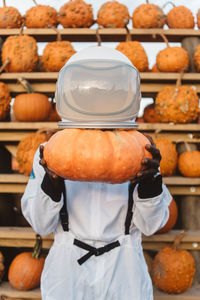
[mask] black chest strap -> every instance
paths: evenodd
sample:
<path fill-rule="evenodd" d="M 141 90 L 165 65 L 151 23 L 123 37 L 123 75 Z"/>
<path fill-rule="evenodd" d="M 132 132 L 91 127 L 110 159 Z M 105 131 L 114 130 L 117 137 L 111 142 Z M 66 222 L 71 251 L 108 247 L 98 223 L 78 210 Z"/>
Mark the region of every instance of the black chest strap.
<path fill-rule="evenodd" d="M 69 231 L 69 220 L 67 206 L 67 197 L 65 184 L 62 186 L 64 186 L 63 191 L 63 199 L 64 197 L 63 205 L 60 211 L 60 218 L 62 227 L 64 231 Z"/>
<path fill-rule="evenodd" d="M 136 183 L 131 183 L 130 181 L 129 185 L 128 196 L 128 206 L 127 213 L 125 221 L 125 235 L 128 235 L 130 230 L 131 223 L 133 214 L 133 206 L 134 202 L 133 197 L 133 192 L 136 185 Z"/>

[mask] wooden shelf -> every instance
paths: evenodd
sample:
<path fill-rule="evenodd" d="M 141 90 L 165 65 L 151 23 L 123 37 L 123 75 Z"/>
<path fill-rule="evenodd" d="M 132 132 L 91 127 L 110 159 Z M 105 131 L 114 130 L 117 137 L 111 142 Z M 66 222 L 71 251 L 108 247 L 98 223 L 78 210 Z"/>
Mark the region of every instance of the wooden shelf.
<path fill-rule="evenodd" d="M 15 299 L 19 300 L 26 299 L 32 299 L 37 300 L 41 299 L 41 295 L 40 290 L 39 288 L 28 291 L 20 291 L 15 289 L 7 282 L 3 282 L 1 283 L 0 284 L 0 296 L 3 300 L 3 296 L 7 299 Z M 199 300 L 200 298 L 200 286 L 195 285 L 190 288 L 187 292 L 177 295 L 171 295 L 158 291 L 155 287 L 154 290 L 154 300 Z"/>
<path fill-rule="evenodd" d="M 22 77 L 30 81 L 33 88 L 35 92 L 45 93 L 53 98 L 56 88 L 56 84 L 58 73 L 56 72 L 34 72 L 32 73 L 2 73 L 0 76 L 0 80 L 1 80 L 7 83 L 11 94 L 13 97 L 20 93 L 26 92 L 25 88 L 16 80 L 20 77 Z M 156 95 L 166 84 L 175 86 L 175 83 L 179 75 L 178 73 L 153 73 L 147 72 L 145 73 L 140 73 L 141 79 L 141 89 L 143 97 L 152 97 Z M 185 73 L 183 76 L 182 83 L 191 85 L 195 86 L 197 92 L 200 93 L 200 73 Z"/>
<path fill-rule="evenodd" d="M 129 29 L 132 36 L 132 40 L 137 40 L 141 42 L 163 42 L 163 40 L 158 34 L 154 39 L 154 34 L 164 33 L 170 42 L 181 42 L 182 39 L 187 36 L 192 37 L 200 37 L 200 31 L 193 29 Z M 96 33 L 96 29 L 86 28 L 65 28 L 63 29 L 59 29 L 63 40 L 68 40 L 72 42 L 97 42 Z M 126 35 L 126 28 L 104 28 L 98 30 L 101 37 L 102 42 L 116 42 L 125 41 Z M 33 36 L 39 42 L 47 42 L 56 41 L 57 36 L 56 32 L 52 29 L 44 28 L 38 29 L 25 29 L 23 33 Z M 0 29 L 0 34 L 2 38 L 7 37 L 13 35 L 18 35 L 21 29 Z"/>
<path fill-rule="evenodd" d="M 164 182 L 167 186 L 172 195 L 200 195 L 200 178 L 191 178 L 180 176 L 173 176 L 169 177 L 164 177 L 163 180 Z M 24 175 L 18 174 L 0 174 L 0 193 L 23 193 L 25 189 L 29 177 Z"/>
<path fill-rule="evenodd" d="M 0 247 L 28 247 L 32 248 L 35 243 L 35 233 L 31 227 L 0 227 Z M 153 250 L 153 249 L 157 250 L 163 248 L 161 247 L 172 245 L 172 244 L 176 237 L 182 230 L 171 230 L 170 232 L 163 234 L 156 234 L 149 237 L 143 235 L 142 241 L 142 245 L 144 250 Z M 195 231 L 187 231 L 187 232 L 182 241 L 180 247 L 181 249 L 196 250 L 200 250 L 200 229 Z M 43 248 L 49 249 L 53 242 L 53 234 L 43 237 Z"/>
<path fill-rule="evenodd" d="M 146 132 L 150 133 L 154 137 L 167 137 L 173 141 L 177 143 L 181 142 L 200 143 L 200 124 L 177 124 L 169 123 L 171 124 L 165 123 L 167 124 L 161 123 L 154 124 L 148 123 L 138 123 L 138 130 L 142 132 Z M 18 142 L 29 133 L 38 130 L 36 129 L 47 128 L 51 129 L 58 128 L 58 124 L 53 122 L 0 122 L 0 142 L 5 142 L 9 143 Z"/>

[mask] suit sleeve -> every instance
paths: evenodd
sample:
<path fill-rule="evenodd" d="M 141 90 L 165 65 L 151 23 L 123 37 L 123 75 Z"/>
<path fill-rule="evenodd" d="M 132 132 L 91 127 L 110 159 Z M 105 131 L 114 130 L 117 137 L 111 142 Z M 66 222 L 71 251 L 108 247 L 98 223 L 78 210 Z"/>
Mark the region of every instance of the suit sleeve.
<path fill-rule="evenodd" d="M 59 201 L 54 201 L 50 187 L 50 193 L 48 193 L 41 188 L 42 182 L 44 186 L 45 176 L 45 172 L 43 168 L 39 163 L 39 148 L 35 154 L 33 163 L 33 167 L 31 175 L 24 193 L 21 200 L 22 212 L 24 216 L 30 224 L 34 231 L 42 235 L 46 235 L 54 232 L 56 228 L 60 222 L 59 213 L 63 205 L 63 195 L 60 194 L 60 198 Z M 45 182 L 45 189 L 47 185 Z"/>
<path fill-rule="evenodd" d="M 134 201 L 133 216 L 133 221 L 136 226 L 143 234 L 148 236 L 153 234 L 165 225 L 169 217 L 169 211 L 168 207 L 172 199 L 172 197 L 169 192 L 166 186 L 162 183 L 162 189 L 161 193 L 155 196 L 147 198 L 143 198 L 139 197 L 138 188 L 138 184 L 135 188 L 133 194 Z"/>

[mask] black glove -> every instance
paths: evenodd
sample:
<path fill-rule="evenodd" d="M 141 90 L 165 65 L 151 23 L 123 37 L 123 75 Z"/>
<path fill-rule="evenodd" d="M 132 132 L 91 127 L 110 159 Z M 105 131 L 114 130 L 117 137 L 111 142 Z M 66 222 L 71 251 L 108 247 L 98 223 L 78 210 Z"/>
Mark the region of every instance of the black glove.
<path fill-rule="evenodd" d="M 138 173 L 134 181 L 135 182 L 139 183 L 138 186 L 138 196 L 143 199 L 146 198 L 151 198 L 157 196 L 162 193 L 162 177 L 160 173 L 159 172 L 160 163 L 161 159 L 162 158 L 159 150 L 156 146 L 151 137 L 145 134 L 145 135 L 149 140 L 151 144 L 147 144 L 145 148 L 146 148 L 146 150 L 150 152 L 152 156 L 152 159 L 148 158 L 145 158 L 142 162 L 142 164 L 145 168 Z"/>
<path fill-rule="evenodd" d="M 54 201 L 56 202 L 60 201 L 61 195 L 64 190 L 64 179 L 53 172 L 54 171 L 49 170 L 43 156 L 44 147 L 42 144 L 40 147 L 40 159 L 39 164 L 44 168 L 45 172 L 46 172 L 41 185 L 42 190 Z"/>

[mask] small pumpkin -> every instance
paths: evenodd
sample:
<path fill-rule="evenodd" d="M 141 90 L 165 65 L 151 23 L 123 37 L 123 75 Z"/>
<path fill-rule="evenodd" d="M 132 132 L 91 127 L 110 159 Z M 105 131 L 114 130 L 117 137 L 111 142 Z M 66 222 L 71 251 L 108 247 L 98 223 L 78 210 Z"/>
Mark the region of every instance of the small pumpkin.
<path fill-rule="evenodd" d="M 178 215 L 178 208 L 175 200 L 173 198 L 169 206 L 169 216 L 168 220 L 164 226 L 156 232 L 160 234 L 161 233 L 166 233 L 172 229 L 175 225 L 177 221 Z"/>
<path fill-rule="evenodd" d="M 8 278 L 10 285 L 18 290 L 23 290 L 25 291 L 38 287 L 40 283 L 41 274 L 44 266 L 44 261 L 45 261 L 44 257 L 40 256 L 42 248 L 42 240 L 40 236 L 41 235 L 36 235 L 36 243 L 32 253 L 30 252 L 23 252 L 17 255 L 12 261 L 8 271 Z"/>
<path fill-rule="evenodd" d="M 166 17 L 162 9 L 158 6 L 154 4 L 150 4 L 148 0 L 146 0 L 146 4 L 143 4 L 137 7 L 133 12 L 132 16 L 132 20 L 133 28 L 163 28 L 164 25 L 166 21 Z"/>
<path fill-rule="evenodd" d="M 44 49 L 42 57 L 42 64 L 44 68 L 47 72 L 59 72 L 60 70 L 65 64 L 72 55 L 76 53 L 72 45 L 69 41 L 61 41 L 61 36 L 58 30 L 57 32 L 57 41 L 52 42 L 48 43 Z"/>
<path fill-rule="evenodd" d="M 44 157 L 49 169 L 53 171 L 60 176 L 66 179 L 82 181 L 95 181 L 102 182 L 119 183 L 127 181 L 134 177 L 141 170 L 142 166 L 141 161 L 146 157 L 152 157 L 147 150 L 146 152 L 145 145 L 149 143 L 149 141 L 144 135 L 135 130 L 105 130 L 107 131 L 88 129 L 64 129 L 54 134 L 45 145 L 44 150 Z M 62 151 L 58 151 L 58 149 L 62 149 Z"/>
<path fill-rule="evenodd" d="M 200 45 L 198 45 L 195 50 L 194 55 L 194 63 L 197 71 L 200 72 Z"/>
<path fill-rule="evenodd" d="M 88 4 L 82 0 L 71 0 L 65 4 L 60 8 L 58 18 L 60 24 L 65 28 L 88 28 L 93 25 L 94 21 L 92 5 Z"/>
<path fill-rule="evenodd" d="M 155 109 L 155 104 L 153 103 L 149 105 L 144 108 L 144 111 L 143 116 L 144 122 L 151 123 L 159 123 L 160 121 L 160 117 L 157 113 Z"/>
<path fill-rule="evenodd" d="M 49 26 L 47 25 L 50 25 L 56 27 L 57 27 L 58 23 L 58 15 L 56 9 L 48 5 L 37 5 L 36 1 L 34 0 L 33 0 L 36 5 L 35 7 L 31 7 L 30 9 L 26 11 L 25 18 L 25 26 L 28 28 L 44 28 Z"/>
<path fill-rule="evenodd" d="M 61 121 L 61 119 L 56 109 L 56 103 L 52 102 L 51 101 L 51 105 L 50 112 L 47 119 L 45 120 L 48 122 L 57 122 Z"/>
<path fill-rule="evenodd" d="M 16 159 L 18 163 L 18 169 L 19 173 L 21 173 L 25 174 L 29 176 L 31 173 L 33 162 L 34 157 L 35 153 L 38 148 L 42 143 L 46 142 L 47 138 L 46 132 L 41 130 L 42 131 L 38 131 L 35 133 L 31 133 L 22 138 L 17 147 L 17 150 Z"/>
<path fill-rule="evenodd" d="M 160 72 L 156 64 L 154 64 L 151 70 L 152 73 L 156 73 Z"/>
<path fill-rule="evenodd" d="M 10 106 L 11 98 L 10 93 L 8 87 L 5 83 L 1 82 L 0 83 L 0 121 L 2 121 L 6 119 L 9 115 L 10 111 Z"/>
<path fill-rule="evenodd" d="M 196 150 L 192 150 L 194 151 L 186 151 L 179 155 L 178 162 L 178 168 L 180 172 L 183 176 L 190 177 L 200 177 L 200 151 Z"/>
<path fill-rule="evenodd" d="M 157 288 L 167 293 L 179 294 L 189 289 L 192 285 L 195 272 L 195 262 L 192 256 L 188 251 L 184 250 L 178 250 L 180 242 L 184 235 L 182 232 L 176 239 L 172 247 L 165 247 L 157 253 L 153 261 L 153 282 Z"/>
<path fill-rule="evenodd" d="M 121 52 L 129 58 L 129 59 L 132 63 L 140 72 L 144 72 L 148 70 L 148 58 L 146 53 L 143 47 L 140 42 L 136 41 L 127 41 L 125 42 L 120 42 L 116 48 L 116 50 L 120 51 Z"/>
<path fill-rule="evenodd" d="M 200 8 L 197 13 L 197 25 L 200 30 Z"/>
<path fill-rule="evenodd" d="M 6 4 L 5 0 L 3 0 L 3 6 L 4 7 L 0 8 L 0 28 L 2 29 L 19 28 L 21 27 L 23 20 L 23 18 L 18 10 L 19 9 L 13 8 L 15 7 L 6 6 Z"/>
<path fill-rule="evenodd" d="M 0 283 L 4 275 L 5 271 L 4 261 L 4 257 L 1 251 L 0 252 Z"/>
<path fill-rule="evenodd" d="M 13 110 L 16 120 L 19 121 L 27 122 L 32 121 L 32 122 L 43 121 L 47 119 L 50 112 L 51 106 L 47 96 L 43 94 L 37 93 L 34 92 L 31 87 L 26 80 L 22 79 L 20 80 L 25 83 L 26 87 L 27 87 L 28 93 L 20 94 L 18 94 L 15 98 L 13 106 Z"/>
<path fill-rule="evenodd" d="M 177 166 L 178 159 L 178 155 L 175 144 L 169 139 L 164 137 L 159 137 L 161 138 L 155 138 L 154 141 L 156 145 L 156 146 L 160 151 L 162 158 L 160 164 L 160 171 L 163 176 L 170 176 L 174 174 L 176 170 Z"/>
<path fill-rule="evenodd" d="M 174 47 L 170 47 L 167 39 L 162 33 L 161 35 L 166 43 L 167 47 L 159 52 L 156 58 L 156 63 L 157 67 L 160 72 L 180 72 L 184 69 L 186 71 L 188 70 L 189 66 L 189 56 L 186 50 L 181 47 L 176 46 Z"/>
<path fill-rule="evenodd" d="M 35 70 L 37 66 L 38 60 L 37 45 L 36 41 L 32 36 L 24 35 L 20 35 L 18 36 L 10 36 L 6 39 L 4 43 L 3 43 L 1 56 L 3 65 L 5 64 L 5 68 L 4 66 L 6 72 L 31 72 Z"/>
<path fill-rule="evenodd" d="M 129 22 L 130 17 L 129 14 L 128 8 L 123 4 L 118 2 L 119 1 L 109 1 L 105 3 L 100 7 L 100 8 L 97 15 L 97 21 L 98 25 L 103 27 L 110 28 L 122 28 L 126 26 Z"/>
<path fill-rule="evenodd" d="M 169 2 L 174 6 L 168 13 L 166 22 L 169 28 L 184 29 L 194 28 L 195 23 L 194 21 L 194 17 L 192 13 L 187 7 L 183 6 L 175 6 L 173 3 Z"/>

